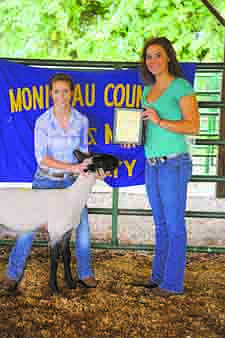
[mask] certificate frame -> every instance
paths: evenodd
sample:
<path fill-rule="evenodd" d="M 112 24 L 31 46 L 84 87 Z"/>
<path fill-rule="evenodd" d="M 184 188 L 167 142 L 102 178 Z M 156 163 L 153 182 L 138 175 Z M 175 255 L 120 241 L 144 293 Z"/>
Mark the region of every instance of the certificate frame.
<path fill-rule="evenodd" d="M 114 116 L 113 127 L 112 140 L 113 144 L 130 144 L 143 145 L 143 122 L 141 113 L 145 110 L 141 108 L 114 108 Z"/>

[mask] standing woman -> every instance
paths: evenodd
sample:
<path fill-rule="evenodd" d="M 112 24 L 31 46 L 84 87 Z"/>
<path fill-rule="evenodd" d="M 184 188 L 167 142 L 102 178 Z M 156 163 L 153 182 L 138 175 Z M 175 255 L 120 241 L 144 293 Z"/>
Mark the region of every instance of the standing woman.
<path fill-rule="evenodd" d="M 156 237 L 155 244 L 155 254 L 151 276 L 145 286 L 151 290 L 152 294 L 160 296 L 167 296 L 184 293 L 184 275 L 186 259 L 186 236 L 185 213 L 187 194 L 187 186 L 192 174 L 192 165 L 186 135 L 196 135 L 199 131 L 199 116 L 198 107 L 195 95 L 191 86 L 183 77 L 181 69 L 176 57 L 176 53 L 170 41 L 164 37 L 156 37 L 146 41 L 142 52 L 142 73 L 145 84 L 143 93 L 142 104 L 145 109 L 143 113 L 143 119 L 146 124 L 146 138 L 144 147 L 146 159 L 145 181 L 147 193 L 152 209 L 155 226 Z"/>
<path fill-rule="evenodd" d="M 55 189 L 66 188 L 73 184 L 76 178 L 74 175 L 85 174 L 84 171 L 88 166 L 87 160 L 79 164 L 73 154 L 73 149 L 78 149 L 84 152 L 88 152 L 88 122 L 87 118 L 71 106 L 74 90 L 74 84 L 71 76 L 63 73 L 57 73 L 50 79 L 49 84 L 50 94 L 53 101 L 53 106 L 38 118 L 35 125 L 35 153 L 38 166 L 32 185 L 33 189 Z M 80 223 L 77 227 L 76 234 L 76 252 L 78 277 L 82 285 L 88 288 L 94 288 L 97 284 L 91 265 L 90 246 L 90 228 L 88 220 L 88 211 L 86 207 L 81 211 Z M 14 290 L 18 285 L 23 275 L 28 256 L 31 250 L 34 234 L 28 233 L 20 236 L 17 241 L 10 255 L 8 267 L 5 276 L 0 278 L 0 288 L 7 290 Z"/>

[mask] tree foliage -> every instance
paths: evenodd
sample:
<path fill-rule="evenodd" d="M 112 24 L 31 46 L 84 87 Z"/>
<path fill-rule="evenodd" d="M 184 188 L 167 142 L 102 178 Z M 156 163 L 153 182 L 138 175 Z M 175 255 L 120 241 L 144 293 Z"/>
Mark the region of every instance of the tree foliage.
<path fill-rule="evenodd" d="M 185 61 L 200 61 L 223 62 L 224 28 L 199 0 L 163 0 L 159 1 L 147 0 L 53 0 L 49 2 L 43 0 L 1 0 L 0 5 L 1 24 L 0 29 L 0 56 L 7 57 L 40 58 L 84 60 L 131 61 L 138 61 L 139 59 L 144 39 L 153 36 L 167 36 L 174 44 L 180 60 Z M 219 0 L 210 1 L 225 18 L 225 10 L 223 1 Z"/>

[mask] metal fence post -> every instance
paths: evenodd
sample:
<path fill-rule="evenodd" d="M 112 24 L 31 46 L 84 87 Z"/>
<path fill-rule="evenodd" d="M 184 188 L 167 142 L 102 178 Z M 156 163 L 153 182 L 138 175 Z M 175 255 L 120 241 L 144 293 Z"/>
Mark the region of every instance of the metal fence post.
<path fill-rule="evenodd" d="M 112 197 L 112 245 L 113 247 L 117 247 L 119 243 L 118 242 L 118 211 L 119 193 L 119 189 L 117 188 L 113 188 Z"/>

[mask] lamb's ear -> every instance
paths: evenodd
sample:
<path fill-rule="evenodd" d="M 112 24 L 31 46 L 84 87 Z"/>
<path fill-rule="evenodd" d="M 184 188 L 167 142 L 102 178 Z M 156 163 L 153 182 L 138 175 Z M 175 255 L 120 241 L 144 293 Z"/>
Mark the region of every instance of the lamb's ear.
<path fill-rule="evenodd" d="M 73 152 L 73 154 L 77 159 L 79 163 L 83 162 L 86 158 L 89 158 L 93 155 L 90 153 L 84 153 L 77 149 L 76 148 Z"/>
<path fill-rule="evenodd" d="M 75 156 L 79 163 L 83 161 L 85 158 L 84 154 L 77 149 L 76 148 L 73 152 L 74 157 Z"/>

